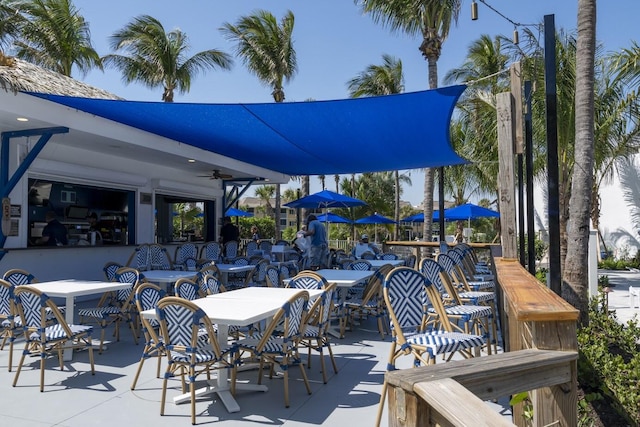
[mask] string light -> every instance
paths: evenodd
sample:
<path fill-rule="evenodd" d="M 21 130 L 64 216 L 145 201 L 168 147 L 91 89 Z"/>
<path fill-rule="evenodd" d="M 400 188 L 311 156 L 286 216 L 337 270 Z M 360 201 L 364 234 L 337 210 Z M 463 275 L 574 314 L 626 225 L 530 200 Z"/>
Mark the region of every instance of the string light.
<path fill-rule="evenodd" d="M 514 27 L 513 36 L 513 40 L 512 40 L 515 45 L 519 45 L 519 36 L 518 27 L 523 26 L 529 26 L 536 27 L 539 25 L 531 24 L 524 24 L 514 21 L 499 11 L 489 4 L 488 4 L 486 0 L 478 0 L 494 12 L 504 19 L 511 23 Z M 478 8 L 477 1 L 473 0 L 471 7 L 471 19 L 474 21 L 478 19 Z"/>

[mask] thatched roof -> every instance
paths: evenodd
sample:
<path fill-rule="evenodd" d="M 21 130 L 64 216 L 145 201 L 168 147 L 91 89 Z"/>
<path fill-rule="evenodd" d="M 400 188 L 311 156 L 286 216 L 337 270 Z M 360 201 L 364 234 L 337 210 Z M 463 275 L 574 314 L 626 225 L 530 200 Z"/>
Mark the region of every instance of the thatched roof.
<path fill-rule="evenodd" d="M 0 87 L 6 91 L 16 92 L 23 91 L 36 92 L 60 95 L 90 98 L 109 99 L 124 99 L 104 90 L 93 87 L 84 83 L 38 66 L 17 58 L 3 57 L 0 63 Z"/>

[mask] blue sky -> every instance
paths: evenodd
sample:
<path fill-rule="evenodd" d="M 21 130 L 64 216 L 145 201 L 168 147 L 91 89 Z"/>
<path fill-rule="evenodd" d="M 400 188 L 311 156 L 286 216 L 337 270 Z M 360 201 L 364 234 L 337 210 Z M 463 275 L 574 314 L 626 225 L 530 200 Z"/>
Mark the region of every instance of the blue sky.
<path fill-rule="evenodd" d="M 147 14 L 160 20 L 167 31 L 178 27 L 188 35 L 193 53 L 213 47 L 233 54 L 233 47 L 218 30 L 224 22 L 235 23 L 240 16 L 247 15 L 258 9 L 268 10 L 279 19 L 288 9 L 295 15 L 294 44 L 298 57 L 298 74 L 284 88 L 287 101 L 338 99 L 348 97 L 347 82 L 371 64 L 380 64 L 383 53 L 402 59 L 406 92 L 428 89 L 427 64 L 418 50 L 420 39 L 392 33 L 361 13 L 351 0 L 296 1 L 292 0 L 183 0 L 179 2 L 166 0 L 74 0 L 75 5 L 89 22 L 94 46 L 100 55 L 109 53 L 108 37 L 136 16 Z M 212 71 L 196 77 L 188 94 L 175 96 L 175 102 L 237 103 L 242 102 L 272 102 L 271 89 L 261 85 L 255 77 L 247 72 L 241 62 L 237 61 L 231 71 Z M 472 22 L 470 15 L 471 0 L 465 0 L 458 24 L 452 28 L 438 63 L 439 77 L 443 77 L 447 71 L 462 64 L 469 45 L 482 34 L 511 36 L 514 26 L 478 1 L 479 19 Z M 513 21 L 524 24 L 539 24 L 545 15 L 554 14 L 556 29 L 576 30 L 578 0 L 486 0 L 489 4 Z M 610 0 L 598 2 L 597 36 L 608 52 L 628 46 L 636 35 L 639 0 Z M 131 100 L 161 101 L 162 89 L 153 91 L 139 84 L 125 85 L 116 70 L 93 71 L 85 77 L 75 75 L 81 80 Z M 404 189 L 403 199 L 417 205 L 422 201 L 423 175 L 416 171 L 411 171 L 412 187 Z M 318 179 L 312 179 L 312 193 L 321 189 Z M 334 185 L 332 176 L 326 185 L 332 190 Z"/>

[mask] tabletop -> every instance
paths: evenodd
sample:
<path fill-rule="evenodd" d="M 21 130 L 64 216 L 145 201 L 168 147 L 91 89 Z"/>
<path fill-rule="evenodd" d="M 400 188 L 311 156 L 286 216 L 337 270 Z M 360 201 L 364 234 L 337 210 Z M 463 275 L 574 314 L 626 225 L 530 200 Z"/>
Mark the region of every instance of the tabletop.
<path fill-rule="evenodd" d="M 248 264 L 250 265 L 239 265 L 231 264 L 217 263 L 215 264 L 222 273 L 237 272 L 243 272 L 252 270 L 255 266 L 255 265 Z"/>
<path fill-rule="evenodd" d="M 260 298 L 255 296 L 249 296 L 249 292 L 245 292 L 246 295 L 236 294 L 238 297 L 229 297 L 224 295 L 233 292 L 238 292 L 241 290 L 225 292 L 193 300 L 191 301 L 202 309 L 213 323 L 229 325 L 237 325 L 242 326 L 252 324 L 269 317 L 275 314 L 290 297 L 278 292 L 273 295 L 280 294 L 278 297 L 266 298 Z M 142 311 L 140 314 L 146 318 L 155 318 L 156 313 L 154 309 Z M 255 288 L 258 289 L 269 289 L 267 288 Z"/>
<path fill-rule="evenodd" d="M 384 265 L 389 264 L 393 266 L 394 267 L 404 265 L 404 260 L 368 260 L 372 267 L 377 268 L 381 267 Z"/>
<path fill-rule="evenodd" d="M 142 276 L 149 281 L 154 282 L 172 283 L 182 278 L 193 278 L 198 273 L 194 271 L 170 270 L 148 270 L 140 272 Z"/>
<path fill-rule="evenodd" d="M 325 278 L 330 283 L 335 283 L 339 287 L 351 287 L 366 280 L 375 273 L 371 270 L 366 271 L 352 270 L 324 269 L 321 269 L 314 272 Z"/>
<path fill-rule="evenodd" d="M 234 299 L 255 300 L 276 299 L 283 303 L 300 290 L 301 289 L 289 288 L 254 287 L 248 287 L 235 290 L 229 291 L 207 296 L 207 298 Z M 322 294 L 323 290 L 319 289 L 314 289 L 312 290 L 307 290 L 311 300 L 313 300 Z"/>
<path fill-rule="evenodd" d="M 98 281 L 71 279 L 59 280 L 33 283 L 28 285 L 43 292 L 52 297 L 82 296 L 123 289 L 131 287 L 130 283 L 113 282 L 105 281 Z"/>

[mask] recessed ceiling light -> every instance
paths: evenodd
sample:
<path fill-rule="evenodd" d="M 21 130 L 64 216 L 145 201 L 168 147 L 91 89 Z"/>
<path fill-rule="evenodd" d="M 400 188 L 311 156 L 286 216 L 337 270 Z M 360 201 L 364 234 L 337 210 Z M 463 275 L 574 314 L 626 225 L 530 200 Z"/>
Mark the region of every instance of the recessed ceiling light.
<path fill-rule="evenodd" d="M 188 162 L 190 163 L 194 163 L 197 161 L 194 159 L 188 159 Z"/>
<path fill-rule="evenodd" d="M 17 121 L 23 122 L 27 122 L 30 120 L 27 118 L 23 117 L 19 117 L 18 116 Z"/>

